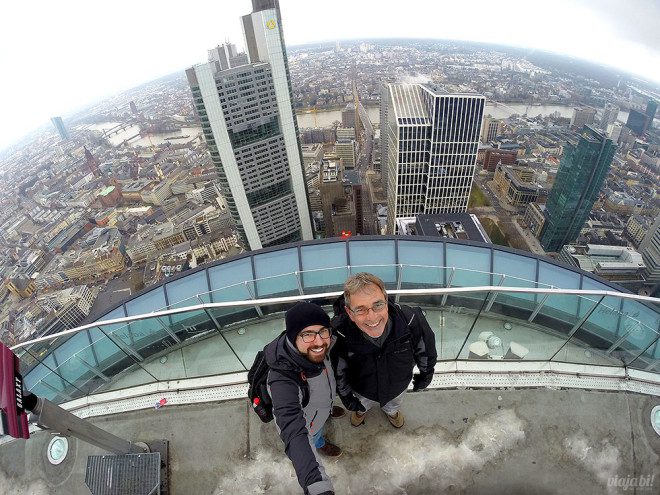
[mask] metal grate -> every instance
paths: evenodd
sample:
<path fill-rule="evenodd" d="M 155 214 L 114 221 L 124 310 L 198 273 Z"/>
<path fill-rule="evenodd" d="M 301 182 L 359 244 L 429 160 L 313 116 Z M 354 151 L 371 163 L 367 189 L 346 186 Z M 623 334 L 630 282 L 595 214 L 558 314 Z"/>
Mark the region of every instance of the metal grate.
<path fill-rule="evenodd" d="M 135 454 L 88 456 L 85 483 L 93 495 L 153 495 L 159 493 L 160 479 L 160 469 L 161 457 L 159 452 L 153 453 Z"/>

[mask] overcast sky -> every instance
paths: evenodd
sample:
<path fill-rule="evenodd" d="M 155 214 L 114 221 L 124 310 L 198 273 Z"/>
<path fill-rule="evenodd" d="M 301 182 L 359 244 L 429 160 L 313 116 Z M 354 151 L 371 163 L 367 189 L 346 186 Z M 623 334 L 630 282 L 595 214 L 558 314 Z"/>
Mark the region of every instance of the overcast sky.
<path fill-rule="evenodd" d="M 252 11 L 250 0 L 190 0 L 186 2 L 165 0 L 113 0 L 109 2 L 35 0 L 24 2 L 12 1 L 0 7 L 3 21 L 0 30 L 0 150 L 55 115 L 62 115 L 99 99 L 206 60 L 206 50 L 227 39 L 243 46 L 239 17 Z M 280 0 L 286 44 L 293 45 L 326 40 L 396 37 L 472 40 L 547 50 L 614 66 L 660 83 L 660 0 L 555 0 L 544 2 L 525 0 L 410 0 L 403 2 L 364 0 Z"/>

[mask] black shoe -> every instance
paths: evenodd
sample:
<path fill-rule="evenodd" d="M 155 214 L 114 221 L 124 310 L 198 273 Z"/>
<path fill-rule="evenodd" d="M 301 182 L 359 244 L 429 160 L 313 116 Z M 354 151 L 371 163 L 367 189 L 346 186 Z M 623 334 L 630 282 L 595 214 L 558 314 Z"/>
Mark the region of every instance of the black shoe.
<path fill-rule="evenodd" d="M 344 417 L 346 413 L 345 409 L 339 406 L 333 406 L 330 415 L 331 418 L 339 418 Z"/>
<path fill-rule="evenodd" d="M 341 448 L 331 443 L 326 440 L 326 442 L 323 447 L 319 448 L 318 447 L 318 451 L 325 456 L 332 457 L 337 457 L 341 456 L 343 452 Z"/>

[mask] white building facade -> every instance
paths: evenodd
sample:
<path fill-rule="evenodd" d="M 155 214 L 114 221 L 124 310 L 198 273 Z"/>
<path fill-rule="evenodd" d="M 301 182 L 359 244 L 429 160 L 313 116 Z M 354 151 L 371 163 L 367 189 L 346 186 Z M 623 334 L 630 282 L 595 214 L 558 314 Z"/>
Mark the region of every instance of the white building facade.
<path fill-rule="evenodd" d="M 381 139 L 387 140 L 387 190 L 388 214 L 387 233 L 396 233 L 397 219 L 423 214 L 453 213 L 466 211 L 475 169 L 485 100 L 483 96 L 475 94 L 448 94 L 430 85 L 414 84 L 389 84 L 383 104 L 388 106 L 386 111 L 387 123 L 381 126 Z"/>
<path fill-rule="evenodd" d="M 215 62 L 198 65 L 186 71 L 195 106 L 199 116 L 212 159 L 218 170 L 218 183 L 241 238 L 248 248 L 253 250 L 274 245 L 314 238 L 302 163 L 302 155 L 293 111 L 286 55 L 281 30 L 280 16 L 273 2 L 253 2 L 255 12 L 242 18 L 243 29 L 250 63 L 221 71 Z"/>

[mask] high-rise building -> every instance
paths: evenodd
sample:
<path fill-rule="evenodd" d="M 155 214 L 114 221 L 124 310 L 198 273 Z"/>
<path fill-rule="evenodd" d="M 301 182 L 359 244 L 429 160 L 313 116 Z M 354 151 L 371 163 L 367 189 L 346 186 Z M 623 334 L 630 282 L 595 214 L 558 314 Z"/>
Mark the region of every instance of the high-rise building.
<path fill-rule="evenodd" d="M 385 130 L 386 123 L 388 122 L 387 114 L 389 94 L 389 85 L 386 83 L 381 83 L 380 88 L 380 108 L 379 112 L 380 139 L 379 137 L 380 145 L 380 170 L 382 183 L 385 187 L 385 191 L 387 194 L 387 178 L 388 134 Z"/>
<path fill-rule="evenodd" d="M 600 129 L 607 130 L 609 126 L 614 124 L 618 118 L 619 108 L 618 106 L 608 103 L 607 103 L 604 108 L 600 123 Z"/>
<path fill-rule="evenodd" d="M 215 62 L 217 65 L 217 70 L 224 70 L 244 65 L 248 63 L 248 59 L 246 53 L 238 53 L 235 44 L 228 42 L 208 50 L 208 56 L 209 62 Z"/>
<path fill-rule="evenodd" d="M 492 148 L 487 148 L 484 152 L 483 165 L 483 169 L 494 173 L 498 164 L 507 165 L 515 165 L 518 156 L 517 151 Z"/>
<path fill-rule="evenodd" d="M 355 112 L 356 114 L 355 105 L 353 102 L 349 102 L 341 113 L 342 119 L 342 126 L 346 128 L 355 128 L 356 123 Z"/>
<path fill-rule="evenodd" d="M 657 102 L 653 100 L 649 100 L 647 104 L 645 113 L 646 115 L 649 119 L 648 127 L 651 127 L 656 114 L 658 104 Z"/>
<path fill-rule="evenodd" d="M 555 182 L 546 202 L 546 221 L 540 236 L 540 243 L 545 250 L 551 252 L 559 252 L 562 246 L 575 240 L 588 217 L 610 167 L 617 146 L 602 133 L 589 126 L 585 126 L 577 139 L 571 140 L 566 144 Z"/>
<path fill-rule="evenodd" d="M 574 108 L 574 112 L 571 120 L 570 125 L 579 131 L 586 125 L 593 124 L 596 113 L 596 109 L 591 107 L 586 106 L 584 107 L 578 107 Z"/>
<path fill-rule="evenodd" d="M 290 79 L 278 5 L 277 1 L 253 0 L 253 13 L 242 17 L 243 30 L 250 63 L 218 71 L 221 63 L 215 60 L 189 68 L 186 73 L 212 160 L 218 171 L 219 184 L 242 241 L 252 250 L 300 239 L 313 239 L 313 233 L 297 126 L 292 104 Z"/>
<path fill-rule="evenodd" d="M 356 160 L 355 153 L 355 141 L 351 139 L 339 139 L 335 144 L 334 149 L 334 153 L 341 159 L 341 163 L 344 169 L 347 170 L 354 169 Z"/>
<path fill-rule="evenodd" d="M 99 162 L 97 158 L 93 156 L 91 152 L 84 146 L 85 159 L 88 170 L 96 177 L 101 176 L 101 172 L 99 168 Z"/>
<path fill-rule="evenodd" d="M 69 139 L 69 134 L 68 130 L 65 126 L 61 117 L 57 116 L 59 117 L 55 117 L 51 118 L 51 121 L 57 130 L 62 140 L 66 140 Z"/>
<path fill-rule="evenodd" d="M 643 134 L 652 127 L 657 109 L 657 102 L 649 99 L 645 108 L 634 108 L 630 110 L 626 124 L 626 125 L 635 135 L 639 136 Z"/>
<path fill-rule="evenodd" d="M 494 140 L 497 136 L 502 134 L 502 130 L 503 124 L 501 120 L 494 119 L 490 116 L 486 116 L 483 120 L 483 124 L 482 128 L 481 139 L 482 143 L 487 143 Z"/>
<path fill-rule="evenodd" d="M 485 100 L 483 96 L 475 94 L 448 94 L 431 84 L 390 84 L 381 105 L 388 105 L 386 112 L 387 121 L 381 124 L 381 140 L 387 140 L 387 156 L 382 157 L 383 163 L 387 163 L 388 233 L 396 233 L 397 218 L 414 216 L 420 214 L 434 214 L 466 211 L 475 169 Z"/>
<path fill-rule="evenodd" d="M 635 109 L 631 109 L 629 113 L 627 121 L 625 125 L 636 135 L 639 136 L 645 133 L 647 128 L 648 122 L 648 116 L 644 113 L 640 111 Z"/>
<path fill-rule="evenodd" d="M 351 235 L 366 234 L 365 229 L 364 206 L 365 197 L 358 172 L 352 171 L 344 171 L 337 159 L 323 160 L 320 172 L 320 184 L 319 188 L 322 204 L 325 229 L 325 237 L 334 237 L 342 235 L 342 232 L 350 232 Z"/>
<path fill-rule="evenodd" d="M 658 217 L 646 234 L 639 247 L 639 251 L 642 256 L 646 268 L 643 275 L 647 282 L 655 284 L 660 283 L 660 217 Z"/>
<path fill-rule="evenodd" d="M 616 122 L 607 126 L 607 134 L 610 139 L 617 145 L 622 131 L 623 126 L 620 123 Z"/>

